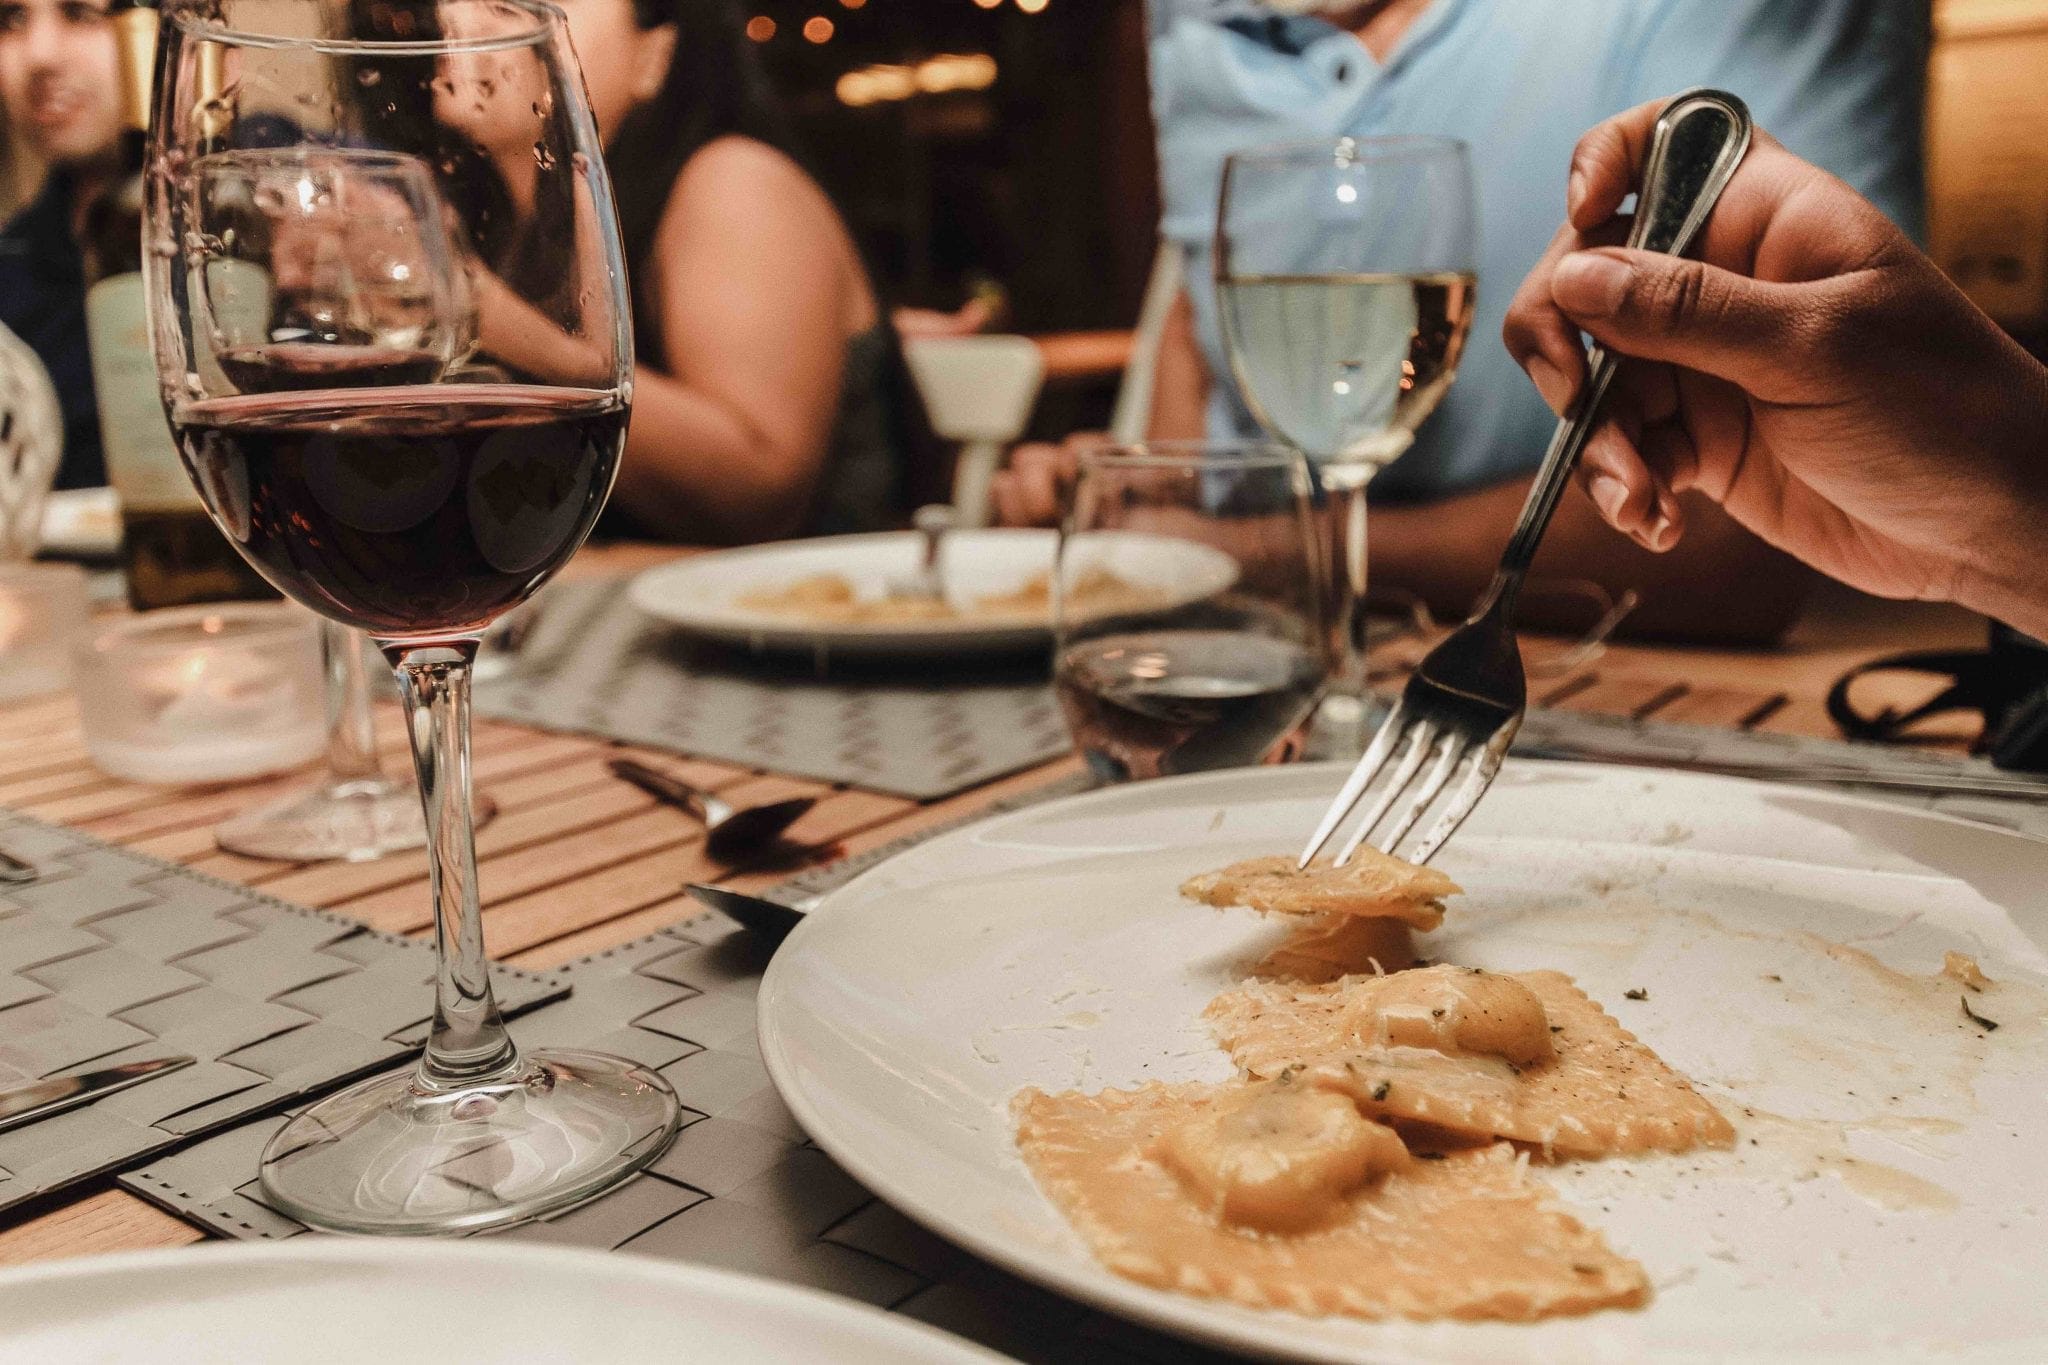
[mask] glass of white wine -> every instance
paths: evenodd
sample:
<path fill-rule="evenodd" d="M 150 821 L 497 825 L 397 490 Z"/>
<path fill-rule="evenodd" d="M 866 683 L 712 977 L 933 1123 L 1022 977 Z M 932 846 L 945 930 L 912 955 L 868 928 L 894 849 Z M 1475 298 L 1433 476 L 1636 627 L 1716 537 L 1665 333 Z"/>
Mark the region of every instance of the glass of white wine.
<path fill-rule="evenodd" d="M 1226 354 L 1245 403 L 1268 433 L 1305 454 L 1324 494 L 1337 547 L 1339 655 L 1335 719 L 1357 722 L 1364 683 L 1364 609 L 1367 584 L 1366 488 L 1375 473 L 1402 454 L 1455 379 L 1476 306 L 1477 227 L 1469 159 L 1465 143 L 1442 136 L 1334 139 L 1257 148 L 1225 159 L 1219 205 L 1215 268 Z"/>

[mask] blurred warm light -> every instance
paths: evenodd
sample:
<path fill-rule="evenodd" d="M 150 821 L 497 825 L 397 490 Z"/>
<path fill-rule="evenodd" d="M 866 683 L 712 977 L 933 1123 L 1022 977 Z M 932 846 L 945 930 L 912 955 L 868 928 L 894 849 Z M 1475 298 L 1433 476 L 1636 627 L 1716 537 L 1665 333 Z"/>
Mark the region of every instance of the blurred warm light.
<path fill-rule="evenodd" d="M 914 72 L 917 89 L 927 93 L 942 93 L 947 91 L 985 89 L 994 83 L 998 69 L 993 58 L 985 54 L 963 54 L 959 55 L 939 55 L 919 63 Z"/>
<path fill-rule="evenodd" d="M 915 95 L 986 89 L 994 83 L 998 74 L 997 62 L 987 54 L 940 54 L 913 65 L 874 65 L 846 73 L 835 83 L 835 94 L 841 103 L 854 108 L 909 99 Z"/>
<path fill-rule="evenodd" d="M 1049 0 L 1016 0 L 1017 5 L 1020 10 L 1028 14 L 1034 14 L 1044 11 L 1047 7 Z"/>
<path fill-rule="evenodd" d="M 815 44 L 827 43 L 834 35 L 835 27 L 831 20 L 822 16 L 814 16 L 805 22 L 802 31 L 804 38 Z"/>
<path fill-rule="evenodd" d="M 1003 0 L 973 0 L 978 7 L 985 9 L 993 9 L 999 6 Z"/>
<path fill-rule="evenodd" d="M 765 15 L 756 15 L 749 19 L 745 27 L 746 36 L 758 43 L 764 43 L 772 39 L 777 31 L 777 25 L 774 19 Z"/>
<path fill-rule="evenodd" d="M 858 10 L 864 7 L 868 0 L 839 0 L 843 7 L 849 10 Z"/>

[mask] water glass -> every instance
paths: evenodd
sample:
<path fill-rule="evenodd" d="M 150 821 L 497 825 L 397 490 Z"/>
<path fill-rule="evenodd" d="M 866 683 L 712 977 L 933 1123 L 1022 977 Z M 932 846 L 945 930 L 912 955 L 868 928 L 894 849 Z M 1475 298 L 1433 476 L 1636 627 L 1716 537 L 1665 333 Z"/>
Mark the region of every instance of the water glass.
<path fill-rule="evenodd" d="M 1054 581 L 1055 690 L 1079 751 L 1097 777 L 1107 782 L 1181 774 L 1298 758 L 1307 724 L 1332 670 L 1307 470 L 1299 453 L 1274 445 L 1225 446 L 1164 442 L 1084 452 L 1060 542 Z"/>

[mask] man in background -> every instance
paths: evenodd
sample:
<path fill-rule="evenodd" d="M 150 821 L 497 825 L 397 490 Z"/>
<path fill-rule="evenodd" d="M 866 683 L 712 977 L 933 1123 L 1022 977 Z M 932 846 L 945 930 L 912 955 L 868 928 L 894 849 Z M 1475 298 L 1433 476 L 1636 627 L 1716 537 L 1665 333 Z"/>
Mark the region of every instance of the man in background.
<path fill-rule="evenodd" d="M 78 242 L 87 206 L 115 172 L 121 120 L 117 52 L 102 0 L 0 0 L 0 109 L 16 142 L 48 169 L 38 196 L 0 230 L 0 322 L 23 338 L 39 355 L 58 392 L 64 423 L 64 452 L 56 487 L 85 487 L 106 484 L 87 340 L 83 264 Z"/>
<path fill-rule="evenodd" d="M 1703 84 L 1733 91 L 1790 149 L 1842 177 L 1917 239 L 1922 227 L 1920 124 L 1930 25 L 1926 0 L 1151 0 L 1151 74 L 1160 153 L 1164 236 L 1185 253 L 1187 289 L 1166 330 L 1155 391 L 1153 434 L 1227 438 L 1259 431 L 1227 377 L 1211 271 L 1220 165 L 1229 152 L 1266 143 L 1347 135 L 1440 134 L 1462 138 L 1472 149 L 1480 231 L 1479 309 L 1457 383 L 1411 449 L 1373 482 L 1372 555 L 1375 579 L 1417 593 L 1448 614 L 1462 613 L 1488 578 L 1552 432 L 1560 377 L 1525 380 L 1499 339 L 1513 288 L 1540 259 L 1570 188 L 1561 173 L 1582 130 L 1647 99 Z M 1636 627 L 1697 638 L 1770 638 L 1796 615 L 1806 572 L 1709 507 L 1694 509 L 1683 547 L 1659 557 L 1618 540 L 1582 500 L 1561 507 L 1535 572 L 1642 591 Z"/>

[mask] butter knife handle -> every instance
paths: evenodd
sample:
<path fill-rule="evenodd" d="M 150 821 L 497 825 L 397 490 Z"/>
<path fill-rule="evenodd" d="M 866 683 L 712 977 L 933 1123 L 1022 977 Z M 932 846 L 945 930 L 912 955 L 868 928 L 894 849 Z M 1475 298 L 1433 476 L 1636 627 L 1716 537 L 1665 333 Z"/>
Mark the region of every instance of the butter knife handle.
<path fill-rule="evenodd" d="M 46 1078 L 0 1089 L 0 1132 L 69 1110 L 156 1077 L 195 1064 L 195 1056 L 180 1054 L 128 1063 L 82 1073 Z"/>
<path fill-rule="evenodd" d="M 614 774 L 670 805 L 676 806 L 709 823 L 709 813 L 700 793 L 695 788 L 652 767 L 628 758 L 614 758 L 609 765 Z"/>

